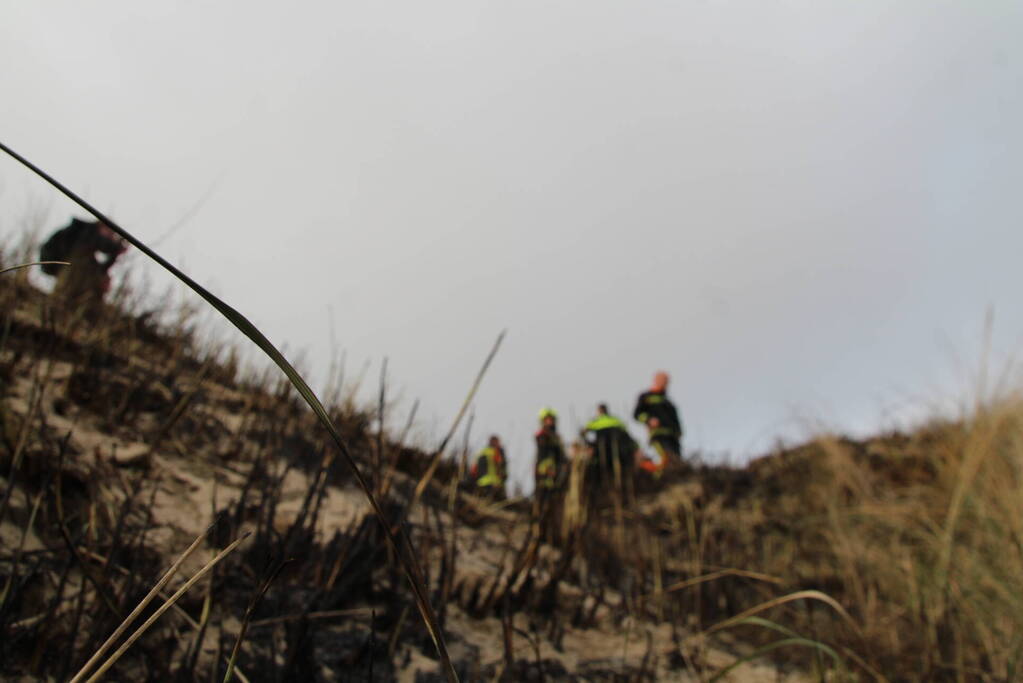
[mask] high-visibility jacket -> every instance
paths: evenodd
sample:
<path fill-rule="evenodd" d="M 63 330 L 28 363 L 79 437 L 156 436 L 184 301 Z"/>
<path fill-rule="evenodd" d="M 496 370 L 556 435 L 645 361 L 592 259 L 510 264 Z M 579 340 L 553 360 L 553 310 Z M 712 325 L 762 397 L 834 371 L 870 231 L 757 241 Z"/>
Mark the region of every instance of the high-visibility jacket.
<path fill-rule="evenodd" d="M 476 462 L 473 466 L 471 472 L 476 481 L 476 485 L 481 488 L 494 487 L 503 487 L 506 473 L 504 458 L 501 449 L 488 446 L 479 451 Z"/>
<path fill-rule="evenodd" d="M 589 432 L 598 432 L 603 430 L 616 428 L 625 429 L 625 424 L 619 419 L 611 415 L 603 414 L 605 415 L 599 415 L 588 423 L 585 429 Z"/>

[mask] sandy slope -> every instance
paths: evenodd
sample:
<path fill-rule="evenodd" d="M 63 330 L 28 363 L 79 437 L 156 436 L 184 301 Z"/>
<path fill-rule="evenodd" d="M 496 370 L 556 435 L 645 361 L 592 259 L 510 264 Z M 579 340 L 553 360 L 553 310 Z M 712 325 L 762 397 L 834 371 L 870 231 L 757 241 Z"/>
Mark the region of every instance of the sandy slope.
<path fill-rule="evenodd" d="M 17 307 L 15 336 L 0 354 L 0 361 L 13 364 L 14 374 L 2 387 L 6 431 L 15 436 L 28 415 L 32 426 L 24 453 L 26 463 L 16 479 L 10 513 L 0 527 L 0 542 L 4 551 L 59 549 L 51 528 L 32 526 L 21 539 L 41 480 L 55 465 L 52 444 L 69 434 L 63 468 L 83 486 L 76 509 L 109 525 L 127 496 L 152 503 L 144 544 L 165 565 L 212 522 L 216 510 L 230 509 L 242 494 L 247 477 L 262 448 L 254 427 L 274 423 L 280 402 L 268 393 L 258 396 L 207 377 L 201 379 L 195 365 L 141 343 L 110 346 L 115 359 L 99 371 L 82 364 L 80 353 L 48 351 L 38 340 L 53 334 L 28 308 Z M 440 484 L 410 519 L 412 530 L 426 534 L 431 527 L 453 529 L 457 556 L 445 627 L 453 657 L 468 680 L 532 678 L 554 680 L 628 680 L 642 675 L 651 680 L 700 680 L 752 648 L 721 640 L 706 642 L 682 633 L 683 647 L 674 641 L 671 624 L 645 616 L 624 615 L 621 596 L 609 586 L 602 588 L 603 604 L 592 611 L 592 621 L 572 627 L 569 614 L 592 607 L 591 591 L 565 579 L 560 587 L 559 629 L 528 609 L 514 613 L 509 644 L 516 671 L 506 672 L 505 624 L 495 611 L 472 617 L 473 591 L 486 593 L 527 541 L 530 525 L 527 513 L 505 510 L 470 525 L 459 522 L 444 503 L 450 489 Z M 357 672 L 332 658 L 331 633 L 342 643 L 367 630 L 370 609 L 385 611 L 391 584 L 374 574 L 375 595 L 347 597 L 352 616 L 323 625 L 317 652 L 318 676 L 323 680 L 360 680 Z M 338 531 L 350 533 L 370 511 L 363 495 L 347 480 L 326 486 L 313 542 L 324 546 Z M 402 637 L 394 644 L 393 669 L 377 674 L 403 681 L 439 680 L 434 653 L 418 639 Z M 74 387 L 86 377 L 131 384 L 130 379 L 153 375 L 146 385 L 149 407 L 110 420 L 121 392 L 85 396 Z M 283 535 L 297 517 L 311 482 L 309 471 L 299 468 L 285 471 L 271 527 Z M 767 663 L 741 665 L 729 680 L 758 681 L 802 680 L 801 675 L 782 672 Z M 560 550 L 541 545 L 534 575 L 547 576 L 560 557 Z M 431 578 L 438 577 L 441 553 L 434 544 L 419 557 Z M 58 341 L 85 346 L 92 344 L 82 330 L 57 332 Z M 399 471 L 394 489 L 399 498 L 411 490 L 414 475 Z M 240 612 L 222 616 L 217 627 L 229 635 L 237 630 Z M 169 431 L 163 427 L 185 396 L 190 396 L 186 412 Z M 198 552 L 184 571 L 195 571 L 215 550 Z M 204 639 L 203 658 L 214 658 L 213 627 Z M 459 510 L 472 510 L 478 506 L 464 494 L 459 497 Z M 195 599 L 182 605 L 194 620 L 199 620 Z M 287 460 L 269 460 L 272 471 L 283 473 Z M 258 670 L 244 672 L 253 680 L 260 679 Z M 188 624 L 177 628 L 180 635 L 189 632 Z M 290 422 L 313 428 L 300 418 Z M 239 531 L 257 526 L 250 520 Z M 406 620 L 419 619 L 413 610 Z"/>

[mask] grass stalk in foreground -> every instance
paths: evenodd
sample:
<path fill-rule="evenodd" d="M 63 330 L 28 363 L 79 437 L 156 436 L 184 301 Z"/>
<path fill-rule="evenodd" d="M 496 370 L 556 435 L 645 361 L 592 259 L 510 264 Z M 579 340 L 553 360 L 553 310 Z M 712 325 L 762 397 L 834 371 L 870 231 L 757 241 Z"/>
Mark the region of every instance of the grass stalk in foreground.
<path fill-rule="evenodd" d="M 772 599 L 750 608 L 735 616 L 718 623 L 705 630 L 706 635 L 731 626 L 749 617 L 776 606 L 797 600 L 806 599 L 818 600 L 828 605 L 856 630 L 859 631 L 859 626 L 838 602 L 823 592 L 815 590 L 802 590 Z"/>
<path fill-rule="evenodd" d="M 60 261 L 36 261 L 34 262 L 24 263 L 11 266 L 0 269 L 0 274 L 20 269 L 38 265 L 57 265 L 70 266 L 70 262 Z"/>
<path fill-rule="evenodd" d="M 68 683 L 79 683 L 120 636 L 158 594 L 177 572 L 180 567 L 194 552 L 200 545 L 202 541 L 213 527 L 212 524 L 197 537 L 185 551 L 171 566 L 164 575 L 136 607 L 122 622 L 72 679 Z"/>
<path fill-rule="evenodd" d="M 705 630 L 703 636 L 725 629 L 741 625 L 758 625 L 780 633 L 785 637 L 761 647 L 755 651 L 739 659 L 715 675 L 710 681 L 716 681 L 741 664 L 758 658 L 781 647 L 798 646 L 807 647 L 831 657 L 837 668 L 848 679 L 849 674 L 841 658 L 835 650 L 826 644 L 800 635 L 785 627 L 755 615 L 774 607 L 797 600 L 816 600 L 828 605 L 859 633 L 859 627 L 845 609 L 834 599 L 821 591 L 813 590 L 802 590 L 769 600 L 746 610 L 739 614 L 718 623 Z M 861 658 L 846 650 L 847 654 L 878 681 L 887 681 L 884 677 L 866 664 Z"/>
<path fill-rule="evenodd" d="M 336 427 L 321 402 L 306 382 L 279 350 L 242 314 L 213 294 L 54 178 L 0 141 L 0 149 L 36 174 L 111 229 L 137 249 L 151 258 L 194 291 L 261 349 L 284 373 L 326 429 L 347 463 L 381 525 L 385 537 L 400 561 L 410 584 L 418 607 L 439 655 L 442 669 L 449 682 L 455 683 L 458 678 L 451 661 L 434 611 L 429 601 L 418 563 L 403 529 L 399 524 L 392 529 L 369 485 Z"/>
<path fill-rule="evenodd" d="M 182 595 L 190 589 L 194 584 L 211 570 L 223 559 L 237 548 L 250 535 L 246 533 L 223 550 L 192 577 L 182 586 L 133 633 L 87 681 L 87 683 L 92 683 L 99 680 L 106 671 L 130 648 L 133 643 L 145 633 L 160 616 L 174 605 Z"/>

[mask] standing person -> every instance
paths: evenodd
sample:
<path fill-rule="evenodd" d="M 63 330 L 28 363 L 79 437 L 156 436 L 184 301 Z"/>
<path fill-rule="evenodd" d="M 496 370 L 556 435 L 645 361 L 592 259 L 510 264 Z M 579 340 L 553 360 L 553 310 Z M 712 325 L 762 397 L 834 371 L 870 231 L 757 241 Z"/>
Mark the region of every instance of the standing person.
<path fill-rule="evenodd" d="M 110 287 L 109 270 L 119 256 L 126 250 L 127 246 L 108 226 L 98 221 L 88 221 L 72 218 L 70 224 L 54 233 L 40 248 L 40 259 L 44 261 L 67 261 L 70 266 L 44 265 L 43 272 L 58 279 L 53 293 L 63 298 L 72 306 L 96 308 Z"/>
<path fill-rule="evenodd" d="M 652 386 L 638 397 L 633 417 L 647 426 L 651 446 L 657 451 L 662 460 L 662 466 L 681 464 L 681 441 L 683 434 L 683 428 L 676 407 L 666 395 L 670 377 L 666 372 L 660 371 L 654 375 Z"/>
<path fill-rule="evenodd" d="M 539 523 L 540 539 L 556 543 L 558 535 L 557 522 L 561 516 L 558 512 L 561 506 L 562 492 L 567 476 L 566 467 L 567 463 L 563 441 L 557 431 L 557 412 L 551 408 L 545 407 L 540 412 L 540 429 L 535 436 L 537 450 L 535 472 L 535 510 Z"/>
<path fill-rule="evenodd" d="M 488 441 L 488 445 L 480 451 L 471 469 L 471 476 L 475 482 L 478 493 L 490 499 L 501 500 L 505 499 L 505 483 L 507 475 L 506 461 L 502 443 L 497 435 L 491 435 Z"/>
<path fill-rule="evenodd" d="M 561 487 L 564 476 L 564 468 L 566 460 L 563 442 L 557 431 L 557 412 L 550 408 L 545 408 L 540 411 L 540 429 L 535 435 L 537 450 L 535 476 L 536 490 L 538 494 L 547 494 Z"/>
<path fill-rule="evenodd" d="M 591 446 L 593 454 L 590 464 L 590 473 L 587 478 L 591 481 L 591 487 L 595 485 L 601 488 L 620 488 L 631 482 L 638 446 L 629 434 L 625 425 L 620 419 L 610 414 L 606 404 L 602 403 L 597 406 L 597 416 L 587 424 L 583 432 L 584 439 Z"/>

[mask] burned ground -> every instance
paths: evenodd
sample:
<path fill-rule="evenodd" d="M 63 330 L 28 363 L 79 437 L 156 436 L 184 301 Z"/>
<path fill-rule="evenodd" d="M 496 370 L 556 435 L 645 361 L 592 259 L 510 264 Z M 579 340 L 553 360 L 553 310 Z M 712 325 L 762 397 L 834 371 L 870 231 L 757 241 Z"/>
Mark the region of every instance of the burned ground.
<path fill-rule="evenodd" d="M 219 549 L 248 533 L 240 548 L 183 597 L 114 668 L 115 677 L 126 680 L 200 680 L 222 678 L 243 622 L 247 624 L 235 675 L 244 680 L 441 680 L 436 650 L 417 613 L 405 575 L 349 471 L 315 421 L 286 385 L 264 372 L 241 373 L 228 350 L 199 347 L 187 323 L 158 324 L 159 315 L 110 305 L 99 320 L 77 320 L 20 277 L 3 282 L 0 354 L 0 484 L 0 671 L 6 677 L 67 679 L 83 664 L 179 553 L 211 524 L 200 559 L 189 560 L 181 575 L 190 576 Z M 862 442 L 832 437 L 766 456 L 741 469 L 698 464 L 637 484 L 635 495 L 587 504 L 578 471 L 554 527 L 541 539 L 532 501 L 489 504 L 466 491 L 458 450 L 444 460 L 418 502 L 414 493 L 429 465 L 429 455 L 393 436 L 377 439 L 374 410 L 356 406 L 338 385 L 328 406 L 361 469 L 368 475 L 391 524 L 406 529 L 459 676 L 464 680 L 703 680 L 785 637 L 792 641 L 732 671 L 735 680 L 793 680 L 846 673 L 854 678 L 933 679 L 1009 675 L 1016 661 L 998 652 L 1016 633 L 1012 618 L 999 612 L 980 633 L 970 606 L 1017 595 L 1012 572 L 1019 550 L 999 562 L 971 600 L 948 593 L 950 585 L 966 586 L 955 544 L 935 547 L 973 437 L 964 425 L 946 424 Z M 971 536 L 974 523 L 1002 524 L 1002 517 L 983 517 L 966 496 L 963 521 L 952 538 L 978 552 L 991 553 L 999 538 Z M 989 435 L 1007 476 L 1017 477 L 1016 418 L 1005 416 Z M 921 566 L 943 561 L 944 586 Z M 989 476 L 982 457 L 971 470 L 976 482 Z M 273 575 L 268 591 L 258 600 L 260 586 Z"/>

